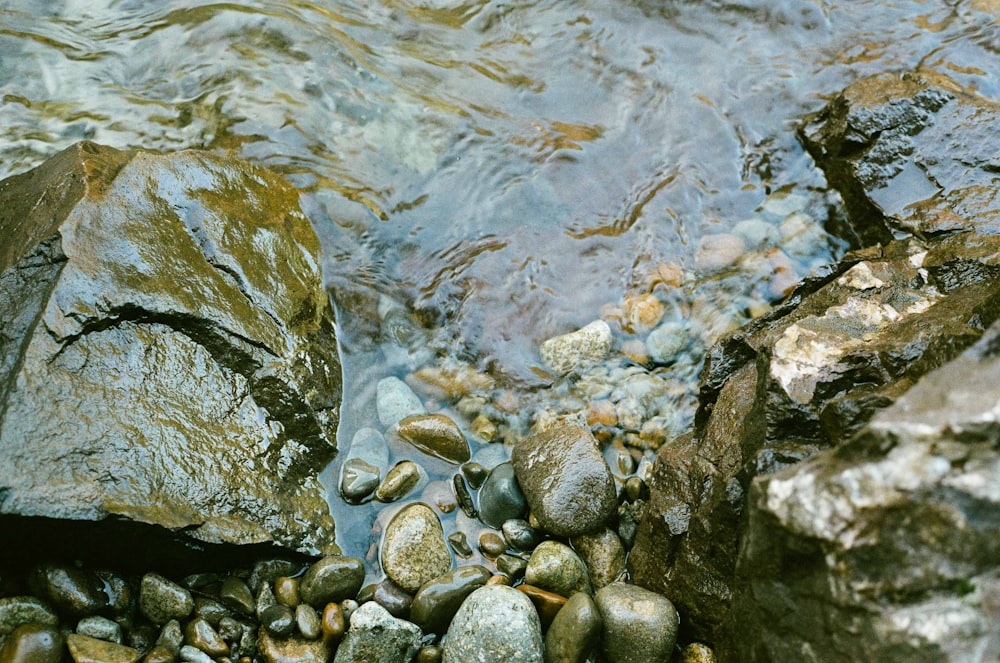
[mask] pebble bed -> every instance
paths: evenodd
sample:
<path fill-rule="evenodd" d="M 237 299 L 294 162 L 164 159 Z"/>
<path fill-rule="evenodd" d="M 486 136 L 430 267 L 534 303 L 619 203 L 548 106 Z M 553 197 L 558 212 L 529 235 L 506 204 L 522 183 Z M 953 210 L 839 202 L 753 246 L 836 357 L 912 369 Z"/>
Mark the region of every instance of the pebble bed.
<path fill-rule="evenodd" d="M 20 586 L 21 593 L 0 598 L 0 663 L 62 661 L 66 651 L 76 663 L 210 663 L 365 661 L 399 662 L 536 661 L 714 661 L 714 654 L 705 644 L 676 642 L 681 617 L 667 598 L 630 584 L 627 561 L 648 497 L 646 482 L 656 450 L 689 426 L 696 400 L 696 377 L 705 348 L 722 335 L 767 310 L 815 266 L 808 263 L 823 229 L 798 209 L 804 202 L 775 197 L 758 216 L 698 242 L 693 272 L 669 263 L 651 262 L 622 300 L 608 304 L 592 323 L 541 343 L 539 370 L 551 379 L 551 387 L 530 392 L 501 386 L 492 376 L 454 358 L 437 359 L 412 349 L 426 339 L 400 331 L 401 309 L 389 301 L 379 308 L 384 328 L 395 339 L 406 369 L 377 383 L 377 421 L 357 430 L 342 453 L 335 489 L 343 500 L 373 514 L 366 554 L 329 556 L 307 565 L 287 559 L 263 559 L 250 568 L 171 578 L 167 569 L 135 578 L 74 565 L 40 564 Z M 709 281 L 739 290 L 724 297 L 705 295 Z"/>

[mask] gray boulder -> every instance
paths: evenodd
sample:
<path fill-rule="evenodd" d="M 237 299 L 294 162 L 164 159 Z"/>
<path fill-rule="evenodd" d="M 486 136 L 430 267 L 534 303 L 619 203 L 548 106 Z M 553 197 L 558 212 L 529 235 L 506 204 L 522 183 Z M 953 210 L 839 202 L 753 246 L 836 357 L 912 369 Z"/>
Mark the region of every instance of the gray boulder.
<path fill-rule="evenodd" d="M 97 521 L 113 515 L 174 529 L 205 542 L 251 543 L 274 542 L 308 553 L 335 552 L 333 524 L 316 473 L 333 455 L 341 388 L 332 312 L 319 271 L 319 243 L 300 207 L 298 193 L 274 174 L 239 160 L 192 151 L 167 155 L 121 151 L 84 142 L 67 149 L 34 170 L 0 182 L 0 477 L 0 514 Z"/>
<path fill-rule="evenodd" d="M 797 660 L 992 661 L 1000 656 L 1000 520 L 1000 492 L 996 479 L 1000 466 L 1000 385 L 995 377 L 1000 373 L 1000 323 L 994 324 L 979 342 L 957 359 L 927 375 L 894 404 L 876 415 L 863 431 L 846 444 L 753 482 L 748 509 L 748 533 L 736 567 L 739 582 L 724 629 L 725 649 L 745 661 Z"/>

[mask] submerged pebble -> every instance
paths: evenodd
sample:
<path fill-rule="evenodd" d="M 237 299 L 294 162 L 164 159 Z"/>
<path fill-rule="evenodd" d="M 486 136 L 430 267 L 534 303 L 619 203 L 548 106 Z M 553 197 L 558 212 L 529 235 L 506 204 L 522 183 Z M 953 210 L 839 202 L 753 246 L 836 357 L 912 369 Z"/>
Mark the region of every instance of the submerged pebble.
<path fill-rule="evenodd" d="M 376 409 L 380 424 L 386 429 L 409 416 L 425 414 L 426 410 L 418 397 L 408 385 L 398 378 L 390 376 L 378 381 L 376 389 Z"/>
<path fill-rule="evenodd" d="M 468 461 L 471 456 L 470 448 L 459 426 L 450 418 L 441 414 L 426 414 L 407 417 L 398 422 L 397 434 L 404 440 L 423 452 L 450 463 L 459 464 Z"/>
<path fill-rule="evenodd" d="M 394 502 L 404 497 L 417 488 L 423 478 L 421 469 L 416 463 L 407 460 L 399 463 L 390 469 L 382 482 L 375 491 L 375 498 L 382 502 Z"/>
<path fill-rule="evenodd" d="M 702 236 L 699 240 L 694 258 L 696 267 L 701 271 L 709 273 L 719 271 L 734 266 L 746 251 L 746 246 L 742 237 L 728 233 L 720 233 L 718 234 Z"/>
<path fill-rule="evenodd" d="M 543 364 L 556 373 L 562 374 L 604 359 L 609 353 L 612 342 L 611 330 L 608 324 L 602 320 L 596 320 L 582 328 L 570 333 L 548 339 L 540 346 L 540 357 Z"/>
<path fill-rule="evenodd" d="M 380 483 L 380 472 L 378 467 L 372 465 L 360 458 L 350 458 L 342 465 L 340 488 L 341 494 L 346 501 L 354 503 L 360 502 L 373 494 Z"/>

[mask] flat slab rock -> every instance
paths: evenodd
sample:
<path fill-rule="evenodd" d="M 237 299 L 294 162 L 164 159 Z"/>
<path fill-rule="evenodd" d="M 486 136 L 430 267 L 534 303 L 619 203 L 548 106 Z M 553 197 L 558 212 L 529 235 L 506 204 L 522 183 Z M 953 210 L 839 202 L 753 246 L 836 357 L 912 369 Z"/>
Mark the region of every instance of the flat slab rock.
<path fill-rule="evenodd" d="M 80 142 L 34 170 L 0 182 L 0 513 L 95 521 L 113 515 L 172 528 L 207 542 L 251 543 L 272 542 L 314 554 L 334 551 L 334 526 L 315 474 L 333 454 L 341 388 L 332 312 L 319 272 L 319 243 L 299 205 L 298 193 L 277 176 L 245 162 L 191 150 L 168 155 L 121 151 Z"/>

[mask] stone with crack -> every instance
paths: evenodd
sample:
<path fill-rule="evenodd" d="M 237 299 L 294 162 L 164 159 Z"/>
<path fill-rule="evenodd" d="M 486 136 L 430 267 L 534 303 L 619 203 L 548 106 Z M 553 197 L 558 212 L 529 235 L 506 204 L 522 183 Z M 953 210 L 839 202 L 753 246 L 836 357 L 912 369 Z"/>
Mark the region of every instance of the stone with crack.
<path fill-rule="evenodd" d="M 299 194 L 279 177 L 246 162 L 191 150 L 169 155 L 121 151 L 84 142 L 65 150 L 34 170 L 0 182 L 0 513 L 91 521 L 117 516 L 182 531 L 200 541 L 238 543 L 274 542 L 309 553 L 335 552 L 334 525 L 315 474 L 333 455 L 339 414 L 341 369 L 335 341 L 333 316 L 319 271 L 319 243 L 299 205 Z"/>

